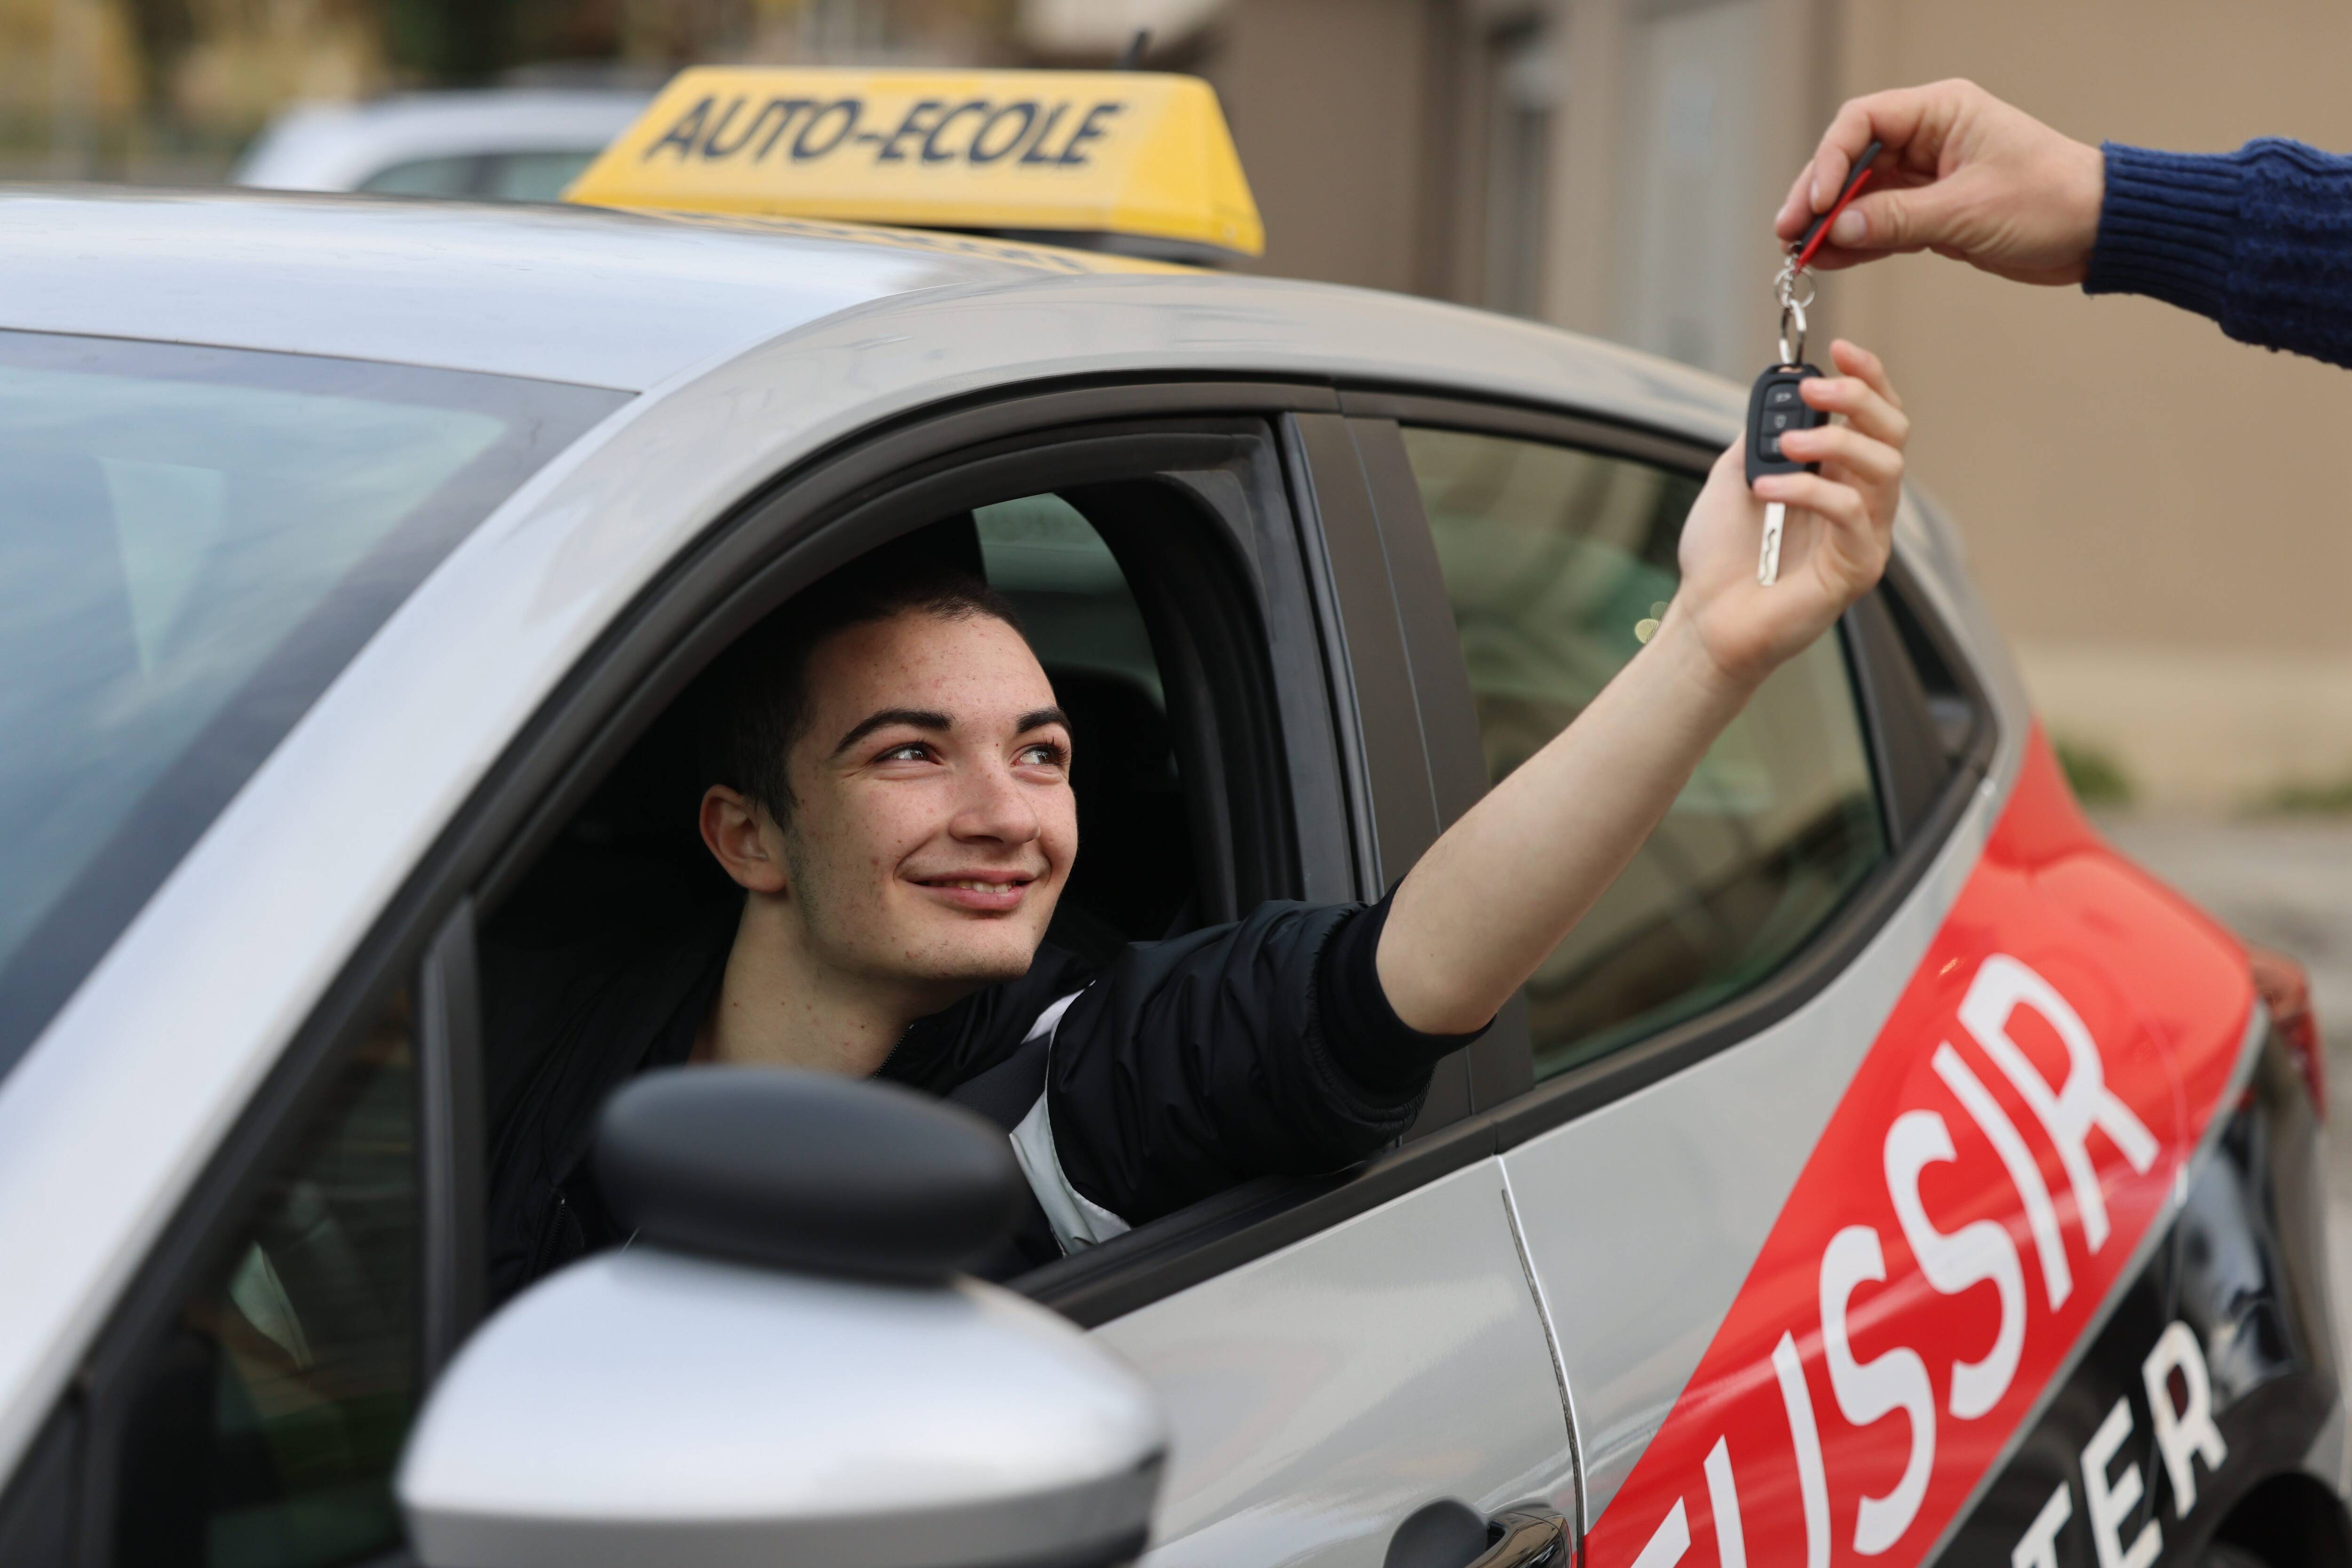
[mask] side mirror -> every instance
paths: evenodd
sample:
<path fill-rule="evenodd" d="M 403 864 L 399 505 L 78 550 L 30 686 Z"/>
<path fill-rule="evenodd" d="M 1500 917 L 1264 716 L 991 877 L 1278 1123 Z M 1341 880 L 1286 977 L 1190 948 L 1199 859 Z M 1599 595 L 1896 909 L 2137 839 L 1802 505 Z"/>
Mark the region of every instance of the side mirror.
<path fill-rule="evenodd" d="M 396 1486 L 415 1553 L 426 1568 L 639 1563 L 671 1568 L 772 1562 L 823 1568 L 944 1568 L 1035 1563 L 1097 1568 L 1129 1562 L 1142 1551 L 1164 1458 L 1165 1430 L 1154 1396 L 1136 1375 L 1060 1317 L 950 1270 L 996 1246 L 1016 1214 L 1022 1179 L 1001 1131 L 957 1109 L 890 1086 L 777 1070 L 701 1068 L 646 1076 L 615 1096 L 601 1121 L 596 1162 L 607 1199 L 638 1234 L 630 1247 L 583 1262 L 535 1286 L 495 1316 L 465 1347 L 434 1390 L 412 1436 Z"/>

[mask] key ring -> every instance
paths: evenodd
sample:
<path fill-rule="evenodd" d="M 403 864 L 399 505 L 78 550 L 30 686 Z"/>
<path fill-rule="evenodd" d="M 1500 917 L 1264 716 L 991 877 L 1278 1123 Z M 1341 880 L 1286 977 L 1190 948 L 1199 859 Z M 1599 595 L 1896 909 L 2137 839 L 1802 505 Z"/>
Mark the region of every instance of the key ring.
<path fill-rule="evenodd" d="M 1816 284 L 1809 264 L 1838 216 L 1872 179 L 1883 145 L 1873 139 L 1853 163 L 1847 182 L 1834 205 L 1811 221 L 1801 236 L 1790 245 L 1775 281 L 1775 292 L 1780 307 L 1780 348 L 1782 363 L 1792 367 L 1802 363 L 1807 328 L 1806 309 L 1815 300 Z"/>
<path fill-rule="evenodd" d="M 1800 269 L 1793 256 L 1783 266 L 1775 279 L 1775 291 L 1780 309 L 1779 344 L 1781 363 L 1792 366 L 1802 363 L 1807 332 L 1806 309 L 1817 296 L 1817 283 L 1809 268 Z"/>

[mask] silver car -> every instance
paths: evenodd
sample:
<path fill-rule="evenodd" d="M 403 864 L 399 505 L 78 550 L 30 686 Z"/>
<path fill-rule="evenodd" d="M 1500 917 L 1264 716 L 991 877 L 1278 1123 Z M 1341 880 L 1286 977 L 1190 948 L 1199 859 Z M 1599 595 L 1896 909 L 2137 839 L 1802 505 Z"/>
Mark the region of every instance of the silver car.
<path fill-rule="evenodd" d="M 637 118 L 650 94 L 618 89 L 506 88 L 404 93 L 365 102 L 299 104 L 278 115 L 248 149 L 230 175 L 232 184 L 260 188 L 331 192 L 362 191 L 490 200 L 552 201 L 611 140 Z"/>
<path fill-rule="evenodd" d="M 1104 765 L 1078 781 L 1092 882 L 1069 896 L 1117 937 L 1218 922 L 1265 899 L 1370 900 L 1630 658 L 1674 593 L 1680 517 L 1744 413 L 1742 388 L 1545 327 L 1404 298 L 934 235 L 445 203 L 18 191 L 0 205 L 0 1563 L 24 1564 L 621 1563 L 1368 1565 L 1703 1563 L 2347 1563 L 2343 1410 L 2318 1247 L 2316 1042 L 2268 1010 L 2231 938 L 2105 848 L 2075 812 L 1945 522 L 1914 497 L 1886 584 L 1759 695 L 1624 878 L 1485 1038 L 1445 1063 L 1411 1136 L 1361 1168 L 1252 1183 L 1005 1283 L 771 1263 L 651 1233 L 486 1308 L 482 1170 L 512 1074 L 488 994 L 539 919 L 625 920 L 680 862 L 663 788 L 676 698 L 735 635 L 843 559 L 934 519 L 964 515 Z M 830 1173 L 695 1168 L 693 1107 L 640 1120 L 637 1165 L 676 1202 L 800 1223 L 874 1210 L 877 1169 L 919 1169 L 961 1134 L 843 1084 L 876 1157 Z"/>

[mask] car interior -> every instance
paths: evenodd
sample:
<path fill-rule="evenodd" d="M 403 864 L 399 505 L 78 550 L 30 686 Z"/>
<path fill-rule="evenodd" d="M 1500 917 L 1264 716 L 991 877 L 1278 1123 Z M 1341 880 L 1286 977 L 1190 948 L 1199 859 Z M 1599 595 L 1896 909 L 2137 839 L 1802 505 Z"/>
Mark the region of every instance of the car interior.
<path fill-rule="evenodd" d="M 1112 519 L 1110 532 L 1152 509 L 1148 484 L 1025 494 L 938 519 L 882 548 L 913 551 L 967 568 L 1011 598 L 1071 723 L 1080 850 L 1045 940 L 1095 963 L 1127 943 L 1171 937 L 1240 913 L 1241 889 L 1234 873 L 1237 813 L 1187 784 L 1234 771 L 1233 736 L 1213 720 L 1214 682 L 1184 627 L 1184 586 L 1165 572 L 1130 571 L 1089 515 Z M 481 929 L 484 1106 L 491 1149 L 529 1084 L 546 1082 L 507 1001 L 529 997 L 543 975 L 574 973 L 587 952 L 635 952 L 694 924 L 722 921 L 743 897 L 700 841 L 697 814 L 708 781 L 700 763 L 698 680 L 670 703 L 601 780 Z M 1134 591 L 1139 578 L 1154 582 L 1158 593 Z"/>

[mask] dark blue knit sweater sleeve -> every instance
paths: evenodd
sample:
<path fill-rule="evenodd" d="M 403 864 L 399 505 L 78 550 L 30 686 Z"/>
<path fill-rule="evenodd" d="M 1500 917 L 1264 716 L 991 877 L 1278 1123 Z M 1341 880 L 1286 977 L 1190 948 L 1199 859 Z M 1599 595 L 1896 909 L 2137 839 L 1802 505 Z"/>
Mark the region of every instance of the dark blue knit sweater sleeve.
<path fill-rule="evenodd" d="M 2352 158 L 2328 154 L 2296 142 L 2263 138 L 2226 154 L 2180 154 L 2105 143 L 2105 205 L 2084 289 L 2090 293 L 2125 292 L 2148 295 L 2212 318 L 2234 339 L 2352 366 Z"/>

